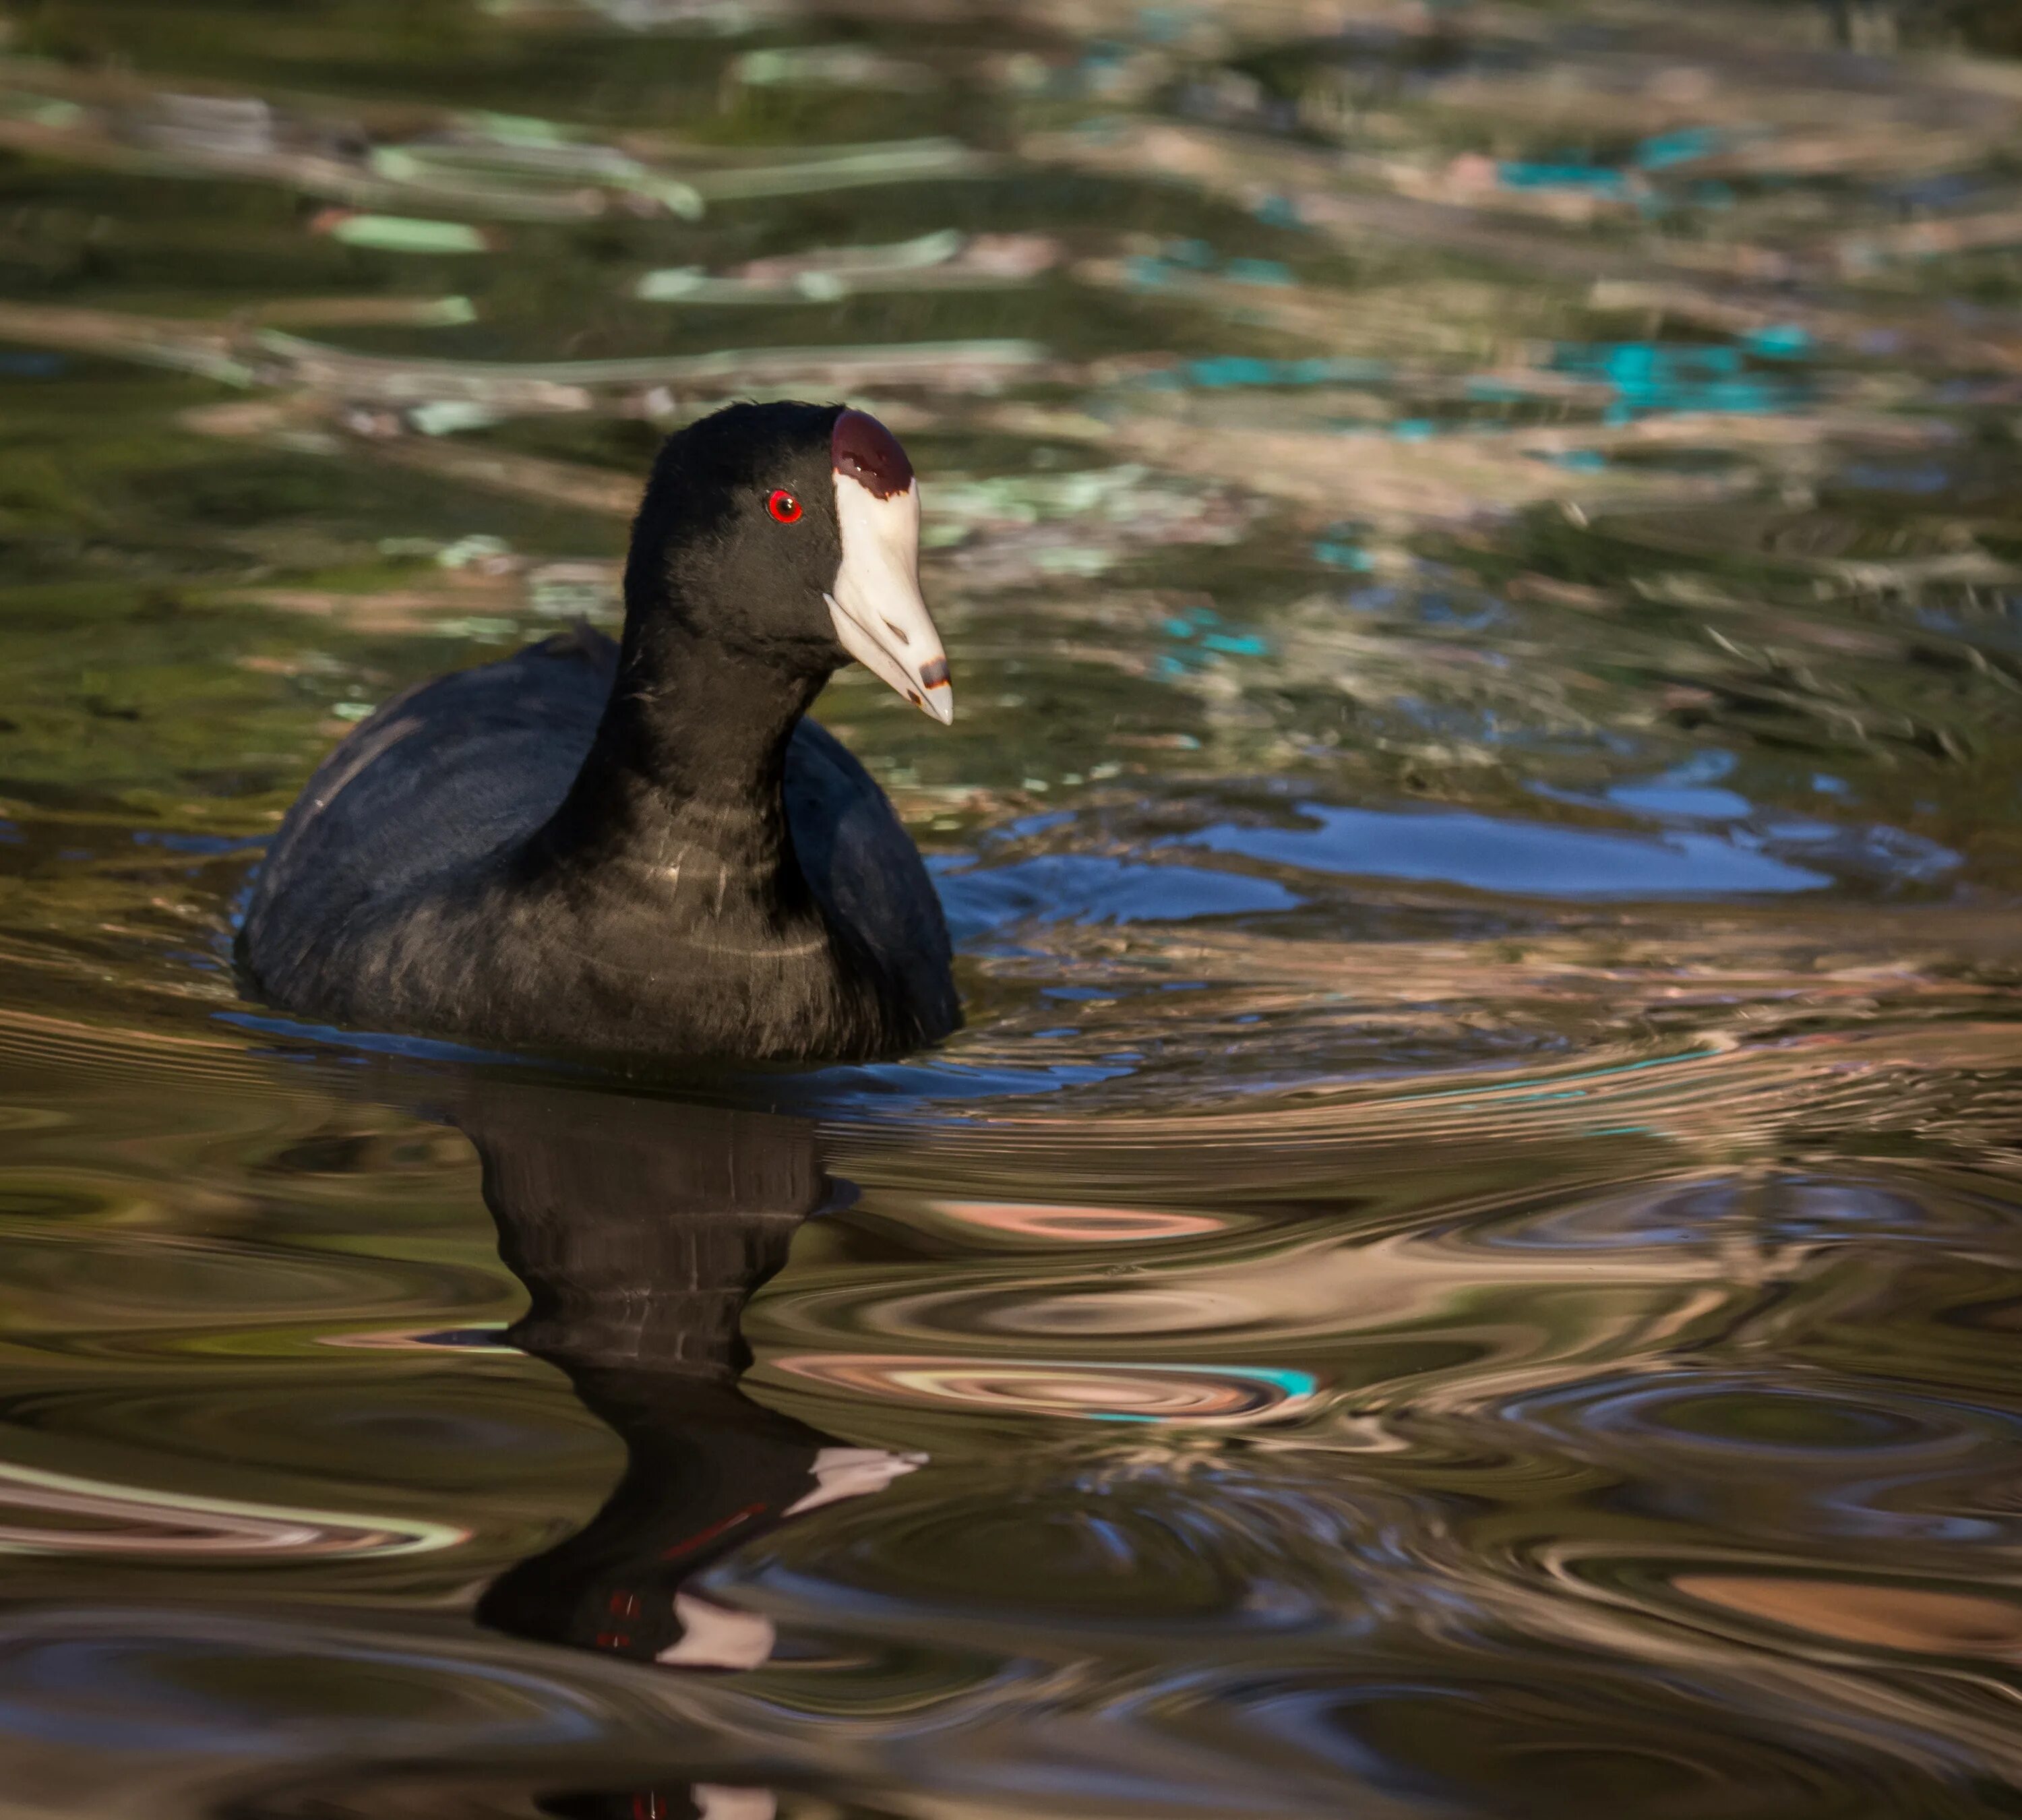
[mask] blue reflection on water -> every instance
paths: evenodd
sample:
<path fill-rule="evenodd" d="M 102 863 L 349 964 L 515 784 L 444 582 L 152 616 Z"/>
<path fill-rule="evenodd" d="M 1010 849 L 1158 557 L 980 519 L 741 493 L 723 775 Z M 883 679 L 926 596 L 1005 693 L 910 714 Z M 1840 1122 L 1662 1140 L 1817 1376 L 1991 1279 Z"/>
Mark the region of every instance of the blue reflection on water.
<path fill-rule="evenodd" d="M 1730 790 L 1708 786 L 1694 786 L 1660 777 L 1646 784 L 1617 786 L 1607 791 L 1608 800 L 1616 806 L 1657 817 L 1722 821 L 1740 820 L 1750 814 L 1752 806 L 1746 799 Z"/>
<path fill-rule="evenodd" d="M 1069 854 L 1037 857 L 1003 867 L 970 870 L 962 861 L 930 861 L 951 934 L 959 945 L 1006 925 L 1024 921 L 1125 923 L 1278 911 L 1297 908 L 1303 900 L 1273 881 L 1190 866 L 1135 863 L 1104 856 Z"/>
<path fill-rule="evenodd" d="M 1798 892 L 1831 884 L 1829 876 L 1763 853 L 1739 838 L 1684 830 L 1647 836 L 1500 820 L 1472 812 L 1345 809 L 1309 802 L 1299 809 L 1319 825 L 1306 829 L 1218 824 L 1188 838 L 1188 844 L 1318 872 L 1453 883 L 1479 889 L 1555 897 L 1649 897 Z"/>
<path fill-rule="evenodd" d="M 1754 812 L 1754 805 L 1738 791 L 1717 785 L 1736 768 L 1734 755 L 1721 749 L 1703 752 L 1651 779 L 1611 786 L 1599 799 L 1536 786 L 1536 793 L 1558 800 L 1614 806 L 1655 819 L 1729 823 L 1746 819 Z"/>

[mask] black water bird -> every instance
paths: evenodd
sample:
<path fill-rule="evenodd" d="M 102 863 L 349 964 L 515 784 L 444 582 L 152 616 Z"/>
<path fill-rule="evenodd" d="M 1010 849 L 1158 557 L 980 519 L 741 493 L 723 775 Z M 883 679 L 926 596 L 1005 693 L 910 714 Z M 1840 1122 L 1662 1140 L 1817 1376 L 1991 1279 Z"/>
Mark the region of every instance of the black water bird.
<path fill-rule="evenodd" d="M 805 713 L 832 673 L 853 657 L 943 723 L 953 715 L 947 661 L 917 582 L 919 488 L 903 449 L 875 418 L 841 407 L 785 403 L 731 406 L 670 437 L 657 459 L 631 534 L 622 643 L 582 628 L 488 665 L 433 679 L 389 700 L 327 758 L 287 816 L 259 870 L 237 948 L 250 988 L 278 1007 L 350 1025 L 623 1058 L 791 1059 L 889 1056 L 943 1037 L 960 1023 L 945 925 L 930 879 L 889 802 L 856 759 Z"/>

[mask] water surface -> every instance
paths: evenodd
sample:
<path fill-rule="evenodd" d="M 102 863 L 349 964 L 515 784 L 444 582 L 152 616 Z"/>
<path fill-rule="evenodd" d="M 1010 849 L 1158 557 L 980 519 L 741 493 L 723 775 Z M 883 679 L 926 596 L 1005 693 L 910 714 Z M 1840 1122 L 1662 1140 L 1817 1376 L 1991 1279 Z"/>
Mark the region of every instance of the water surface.
<path fill-rule="evenodd" d="M 816 3 L 816 0 L 15 0 L 0 29 L 0 1778 L 21 1816 L 1984 1816 L 2022 1811 L 2022 1305 L 2017 1203 L 2022 724 L 2022 66 L 2007 7 Z M 281 1018 L 237 994 L 230 927 L 262 842 L 322 751 L 399 687 L 616 610 L 625 521 L 658 437 L 732 397 L 848 397 L 902 434 L 925 482 L 927 580 L 962 707 L 944 731 L 852 671 L 818 711 L 873 767 L 929 855 L 960 944 L 969 1027 L 940 1051 L 891 1065 L 613 1081 Z"/>

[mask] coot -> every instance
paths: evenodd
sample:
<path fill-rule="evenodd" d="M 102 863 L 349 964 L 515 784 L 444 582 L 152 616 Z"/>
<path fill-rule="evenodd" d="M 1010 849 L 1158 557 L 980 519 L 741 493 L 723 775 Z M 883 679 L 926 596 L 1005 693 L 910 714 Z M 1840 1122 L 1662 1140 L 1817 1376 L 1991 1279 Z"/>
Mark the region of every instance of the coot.
<path fill-rule="evenodd" d="M 946 929 L 930 879 L 887 799 L 852 755 L 805 714 L 834 671 L 853 657 L 943 723 L 953 715 L 947 660 L 917 581 L 919 488 L 903 449 L 874 418 L 837 405 L 735 404 L 673 435 L 658 455 L 631 534 L 622 641 L 580 628 L 491 664 L 429 681 L 389 700 L 329 755 L 287 814 L 260 868 L 236 950 L 250 988 L 278 1007 L 345 1025 L 619 1058 L 791 1059 L 889 1056 L 943 1036 L 960 1022 Z"/>

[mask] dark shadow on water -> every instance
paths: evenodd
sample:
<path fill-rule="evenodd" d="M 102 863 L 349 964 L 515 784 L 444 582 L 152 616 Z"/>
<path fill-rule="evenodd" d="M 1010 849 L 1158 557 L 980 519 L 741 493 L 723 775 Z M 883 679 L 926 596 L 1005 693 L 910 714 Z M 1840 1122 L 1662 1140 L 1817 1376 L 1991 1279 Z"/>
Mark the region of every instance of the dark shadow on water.
<path fill-rule="evenodd" d="M 673 1671 L 721 1672 L 757 1668 L 771 1657 L 776 1639 L 770 1621 L 695 1589 L 722 1557 L 807 1511 L 879 1489 L 921 1460 L 851 1445 L 750 1400 L 737 1383 L 750 1359 L 738 1323 L 750 1294 L 780 1269 L 801 1222 L 851 1199 L 854 1191 L 824 1171 L 812 1124 L 772 1114 L 567 1091 L 475 1074 L 459 1078 L 447 1111 L 477 1148 L 503 1259 L 526 1286 L 532 1304 L 506 1339 L 565 1373 L 586 1408 L 625 1442 L 626 1470 L 600 1509 L 582 1529 L 502 1574 L 480 1598 L 478 1623 L 520 1638 L 601 1652 Z M 568 1793 L 545 1804 L 556 1815 L 626 1820 L 769 1812 L 758 1792 L 676 1787 Z"/>

